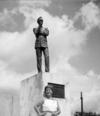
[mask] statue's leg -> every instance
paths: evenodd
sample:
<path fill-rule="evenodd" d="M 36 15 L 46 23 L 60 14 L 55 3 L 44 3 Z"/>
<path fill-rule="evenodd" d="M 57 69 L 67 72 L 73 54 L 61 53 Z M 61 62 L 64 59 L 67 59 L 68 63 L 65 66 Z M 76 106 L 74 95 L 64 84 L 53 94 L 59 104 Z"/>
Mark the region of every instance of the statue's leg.
<path fill-rule="evenodd" d="M 44 48 L 43 51 L 45 59 L 45 72 L 49 72 L 49 52 L 48 48 Z"/>
<path fill-rule="evenodd" d="M 37 66 L 38 72 L 42 72 L 41 65 L 42 67 L 42 49 L 40 48 L 36 48 L 36 52 L 37 62 Z"/>

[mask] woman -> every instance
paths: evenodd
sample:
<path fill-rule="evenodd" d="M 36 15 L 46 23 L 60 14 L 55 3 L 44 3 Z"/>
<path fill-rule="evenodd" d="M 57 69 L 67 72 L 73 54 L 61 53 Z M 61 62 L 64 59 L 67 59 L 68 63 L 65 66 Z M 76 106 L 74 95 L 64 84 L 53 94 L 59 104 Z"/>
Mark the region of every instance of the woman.
<path fill-rule="evenodd" d="M 45 87 L 44 93 L 44 97 L 43 101 L 42 101 L 35 106 L 35 109 L 39 116 L 56 116 L 60 114 L 60 110 L 58 102 L 52 98 L 53 90 L 52 92 L 52 87 L 49 85 Z"/>

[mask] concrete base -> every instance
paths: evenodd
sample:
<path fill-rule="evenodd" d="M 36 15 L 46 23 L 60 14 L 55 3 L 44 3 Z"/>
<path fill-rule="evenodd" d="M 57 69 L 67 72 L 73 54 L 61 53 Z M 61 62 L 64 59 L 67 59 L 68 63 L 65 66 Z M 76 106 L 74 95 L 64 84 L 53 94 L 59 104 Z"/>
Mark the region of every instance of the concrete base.
<path fill-rule="evenodd" d="M 42 76 L 41 74 L 37 74 L 39 75 L 35 75 L 29 78 L 26 78 L 28 79 L 22 81 L 21 84 L 20 99 L 20 107 L 21 105 L 20 112 L 20 116 L 37 116 L 37 114 L 35 110 L 34 109 L 34 105 L 42 99 L 42 91 L 43 87 Z"/>
<path fill-rule="evenodd" d="M 57 84 L 57 81 L 55 81 L 57 77 L 51 78 L 50 74 L 48 73 L 49 74 L 45 73 L 47 74 L 43 74 L 43 79 L 41 74 L 40 74 L 33 76 L 27 79 L 22 81 L 21 86 L 21 92 L 20 96 L 21 94 L 20 101 L 21 109 L 20 113 L 21 115 L 19 116 L 38 116 L 35 110 L 34 109 L 34 105 L 40 101 L 41 99 L 42 101 L 43 95 L 43 91 L 44 87 L 48 84 L 48 82 L 56 83 Z M 58 100 L 61 111 L 61 114 L 58 116 L 71 116 L 70 101 L 69 85 L 68 83 L 61 83 L 59 82 L 58 84 L 64 84 L 65 86 L 65 99 L 56 99 Z"/>

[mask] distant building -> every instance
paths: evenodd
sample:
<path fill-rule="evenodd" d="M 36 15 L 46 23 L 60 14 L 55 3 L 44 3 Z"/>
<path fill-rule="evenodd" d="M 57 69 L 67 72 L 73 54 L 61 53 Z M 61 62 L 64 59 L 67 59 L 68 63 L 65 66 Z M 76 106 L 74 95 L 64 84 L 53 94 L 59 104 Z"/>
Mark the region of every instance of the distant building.
<path fill-rule="evenodd" d="M 98 114 L 91 112 L 83 112 L 83 116 L 100 116 L 100 114 Z M 81 112 L 75 112 L 74 116 L 81 116 Z"/>

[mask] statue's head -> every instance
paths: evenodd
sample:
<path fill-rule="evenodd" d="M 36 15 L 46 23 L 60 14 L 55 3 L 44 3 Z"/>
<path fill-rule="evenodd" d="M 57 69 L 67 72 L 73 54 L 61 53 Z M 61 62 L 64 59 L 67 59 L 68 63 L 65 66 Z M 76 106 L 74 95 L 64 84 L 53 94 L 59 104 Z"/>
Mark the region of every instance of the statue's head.
<path fill-rule="evenodd" d="M 43 19 L 40 15 L 40 17 L 38 17 L 37 22 L 39 25 L 43 25 Z"/>

